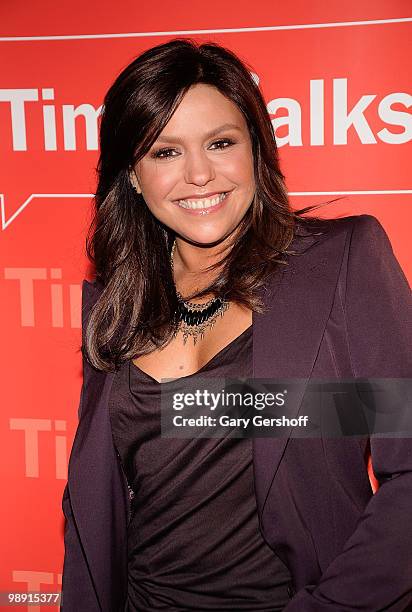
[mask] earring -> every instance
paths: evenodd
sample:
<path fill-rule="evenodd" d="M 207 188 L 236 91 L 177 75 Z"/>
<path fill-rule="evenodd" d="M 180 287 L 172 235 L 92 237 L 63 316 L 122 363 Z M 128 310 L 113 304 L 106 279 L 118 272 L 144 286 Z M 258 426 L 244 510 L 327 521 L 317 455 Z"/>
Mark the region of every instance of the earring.
<path fill-rule="evenodd" d="M 134 171 L 133 169 L 129 175 L 129 178 L 133 188 L 136 192 L 137 194 L 141 194 L 142 192 L 141 188 L 140 188 L 138 180 Z"/>

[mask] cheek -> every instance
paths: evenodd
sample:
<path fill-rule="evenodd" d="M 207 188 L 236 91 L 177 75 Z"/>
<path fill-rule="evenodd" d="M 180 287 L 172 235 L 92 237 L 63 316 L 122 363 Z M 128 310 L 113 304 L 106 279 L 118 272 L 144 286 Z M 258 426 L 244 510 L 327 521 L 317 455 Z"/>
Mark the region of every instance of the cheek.
<path fill-rule="evenodd" d="M 234 156 L 230 160 L 228 159 L 223 163 L 221 169 L 222 173 L 229 177 L 237 184 L 246 184 L 241 186 L 247 187 L 247 184 L 254 183 L 254 170 L 253 159 L 248 152 L 243 151 Z"/>
<path fill-rule="evenodd" d="M 147 199 L 153 206 L 159 205 L 168 198 L 168 194 L 171 193 L 174 184 L 173 175 L 170 171 L 166 172 L 157 171 L 155 172 L 147 173 L 143 184 L 147 187 L 142 189 Z"/>
<path fill-rule="evenodd" d="M 255 178 L 254 160 L 252 155 L 251 154 L 247 154 L 244 159 L 243 164 L 245 175 L 250 182 L 255 183 Z"/>

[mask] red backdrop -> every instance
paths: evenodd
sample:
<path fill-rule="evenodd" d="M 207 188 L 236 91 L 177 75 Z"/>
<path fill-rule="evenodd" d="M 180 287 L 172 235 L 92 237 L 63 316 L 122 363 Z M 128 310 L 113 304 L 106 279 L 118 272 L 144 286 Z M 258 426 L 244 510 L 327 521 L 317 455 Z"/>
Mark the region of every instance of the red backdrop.
<path fill-rule="evenodd" d="M 252 66 L 261 86 L 276 132 L 282 166 L 294 208 L 344 195 L 340 201 L 322 210 L 322 216 L 369 213 L 378 217 L 390 237 L 395 253 L 410 281 L 412 277 L 408 238 L 412 221 L 410 162 L 412 131 L 411 96 L 412 8 L 409 0 L 328 2 L 296 0 L 292 3 L 189 0 L 156 3 L 144 1 L 62 3 L 16 0 L 0 4 L 0 151 L 1 261 L 0 296 L 4 311 L 1 319 L 3 346 L 1 353 L 2 393 L 0 456 L 3 499 L 0 524 L 2 553 L 0 591 L 60 591 L 63 554 L 63 517 L 60 498 L 66 481 L 68 458 L 75 432 L 81 380 L 80 329 L 81 279 L 90 276 L 84 251 L 98 152 L 98 117 L 104 94 L 117 74 L 145 48 L 185 35 L 200 41 L 216 41 L 234 50 Z"/>

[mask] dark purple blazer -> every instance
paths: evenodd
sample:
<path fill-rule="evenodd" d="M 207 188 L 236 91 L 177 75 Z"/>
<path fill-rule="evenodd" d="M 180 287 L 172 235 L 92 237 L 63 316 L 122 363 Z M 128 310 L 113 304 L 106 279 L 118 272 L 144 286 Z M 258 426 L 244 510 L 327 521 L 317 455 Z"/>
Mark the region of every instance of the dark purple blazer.
<path fill-rule="evenodd" d="M 254 438 L 253 451 L 255 490 L 261 530 L 266 541 L 292 571 L 293 583 L 286 612 L 407 611 L 412 600 L 412 438 L 371 438 L 370 445 L 374 471 L 381 485 L 373 496 L 365 462 L 368 438 L 297 439 L 285 438 Z M 280 271 L 271 276 L 261 294 L 270 311 L 264 314 L 253 313 L 253 373 L 255 378 L 298 378 L 306 380 L 294 401 L 293 412 L 297 416 L 309 379 L 366 377 L 411 378 L 411 355 L 412 337 L 410 288 L 381 223 L 372 215 L 358 215 L 327 223 L 327 231 L 321 236 L 295 237 L 292 247 L 298 251 Z M 97 371 L 84 360 L 78 425 L 69 461 L 68 482 L 63 495 L 63 509 L 66 519 L 62 594 L 64 612 L 122 612 L 127 594 L 127 526 L 130 516 L 127 482 L 113 444 L 108 409 L 109 392 L 116 374 Z M 101 289 L 100 283 L 83 282 L 82 329 Z"/>

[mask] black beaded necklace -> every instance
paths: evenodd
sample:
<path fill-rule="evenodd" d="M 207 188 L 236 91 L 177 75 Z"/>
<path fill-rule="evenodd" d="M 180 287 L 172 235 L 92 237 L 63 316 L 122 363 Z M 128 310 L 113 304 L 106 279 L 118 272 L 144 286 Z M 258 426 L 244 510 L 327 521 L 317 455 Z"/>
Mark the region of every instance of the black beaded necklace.
<path fill-rule="evenodd" d="M 202 340 L 208 327 L 212 328 L 216 322 L 218 316 L 222 316 L 229 306 L 229 302 L 223 298 L 218 296 L 213 298 L 204 304 L 198 304 L 193 302 L 185 301 L 180 293 L 176 291 L 178 302 L 178 307 L 175 315 L 178 321 L 182 323 L 178 330 L 174 333 L 175 338 L 180 329 L 183 333 L 183 341 L 185 345 L 188 337 L 192 336 L 195 345 L 199 335 Z M 174 241 L 171 252 L 170 261 L 171 265 L 172 275 L 174 270 L 173 259 L 176 245 L 176 241 Z"/>

